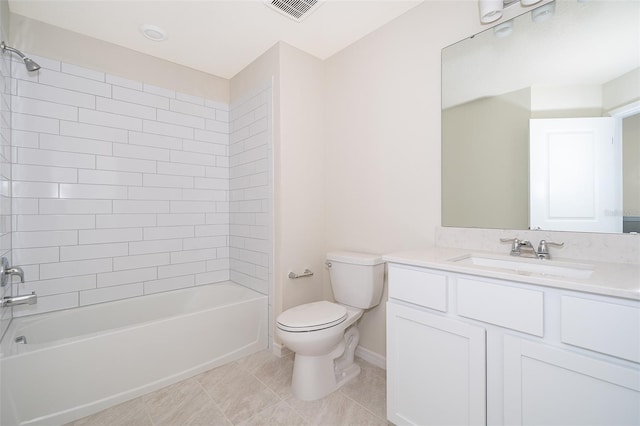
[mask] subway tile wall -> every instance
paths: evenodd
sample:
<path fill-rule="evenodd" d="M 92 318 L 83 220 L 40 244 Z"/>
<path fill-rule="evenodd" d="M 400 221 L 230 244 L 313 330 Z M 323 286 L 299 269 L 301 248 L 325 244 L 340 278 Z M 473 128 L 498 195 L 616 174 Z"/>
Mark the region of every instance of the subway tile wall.
<path fill-rule="evenodd" d="M 11 148 L 10 144 L 11 112 L 10 108 L 11 92 L 11 80 L 10 67 L 12 63 L 8 54 L 4 54 L 0 56 L 0 257 L 6 257 L 11 261 Z M 2 337 L 8 327 L 11 317 L 11 309 L 2 309 L 0 312 L 0 337 Z M 11 295 L 11 286 L 7 286 L 0 288 L 0 298 Z M 6 40 L 4 28 L 0 28 L 0 34 L 3 40 Z"/>
<path fill-rule="evenodd" d="M 240 202 L 229 198 L 239 190 L 229 191 L 230 158 L 239 171 L 250 161 L 237 152 L 229 153 L 229 107 L 225 104 L 188 95 L 45 58 L 33 56 L 43 69 L 36 73 L 27 73 L 23 66 L 12 68 L 13 234 L 13 261 L 25 270 L 26 284 L 14 287 L 22 293 L 34 291 L 38 294 L 38 304 L 13 308 L 15 316 L 69 308 L 227 280 L 230 276 L 230 257 L 241 273 L 233 276 L 241 283 L 256 287 L 250 279 L 244 279 L 245 244 L 232 250 L 229 239 L 236 237 L 251 240 L 253 231 L 261 238 L 269 233 L 258 225 L 231 225 L 234 237 L 230 237 L 230 208 Z M 251 185 L 242 190 L 248 194 L 261 177 L 250 175 Z M 252 278 L 268 271 L 254 269 Z"/>
<path fill-rule="evenodd" d="M 270 327 L 269 334 L 269 342 L 273 341 L 273 223 L 273 177 L 272 154 L 272 86 L 270 82 L 251 94 L 233 102 L 230 111 L 230 142 L 229 149 L 230 183 L 229 202 L 230 222 L 230 279 L 269 296 Z"/>

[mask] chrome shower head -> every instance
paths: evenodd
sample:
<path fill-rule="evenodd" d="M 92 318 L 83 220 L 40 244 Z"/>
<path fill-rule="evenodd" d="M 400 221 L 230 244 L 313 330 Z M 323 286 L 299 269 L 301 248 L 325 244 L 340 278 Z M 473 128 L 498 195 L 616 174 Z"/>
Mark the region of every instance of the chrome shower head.
<path fill-rule="evenodd" d="M 0 44 L 0 48 L 4 54 L 5 50 L 6 51 L 12 52 L 18 55 L 23 61 L 28 71 L 36 71 L 41 68 L 36 62 L 29 58 L 17 49 L 7 46 L 3 40 Z"/>
<path fill-rule="evenodd" d="M 40 69 L 40 67 L 36 62 L 31 59 L 27 57 L 26 57 L 22 59 L 27 69 L 27 71 L 36 71 Z"/>

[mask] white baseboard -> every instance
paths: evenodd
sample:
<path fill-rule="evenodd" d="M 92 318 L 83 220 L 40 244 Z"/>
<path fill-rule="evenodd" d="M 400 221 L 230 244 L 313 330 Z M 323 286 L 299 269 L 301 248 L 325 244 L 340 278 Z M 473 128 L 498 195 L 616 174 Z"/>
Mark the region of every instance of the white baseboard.
<path fill-rule="evenodd" d="M 291 350 L 289 349 L 285 346 L 279 343 L 273 342 L 272 343 L 272 347 L 271 349 L 273 354 L 279 357 L 283 357 L 286 356 L 291 353 Z"/>
<path fill-rule="evenodd" d="M 355 356 L 360 358 L 369 363 L 374 365 L 382 369 L 386 370 L 386 357 L 383 356 L 377 353 L 362 347 L 358 346 L 355 352 Z"/>

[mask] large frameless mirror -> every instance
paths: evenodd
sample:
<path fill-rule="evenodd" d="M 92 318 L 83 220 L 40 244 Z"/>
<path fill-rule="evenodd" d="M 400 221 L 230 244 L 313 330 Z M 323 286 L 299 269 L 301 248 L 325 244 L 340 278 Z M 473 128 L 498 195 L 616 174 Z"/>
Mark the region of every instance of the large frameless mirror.
<path fill-rule="evenodd" d="M 442 50 L 442 226 L 523 229 L 542 229 L 595 232 L 640 232 L 640 2 L 634 0 L 581 2 L 573 0 L 551 2 Z"/>

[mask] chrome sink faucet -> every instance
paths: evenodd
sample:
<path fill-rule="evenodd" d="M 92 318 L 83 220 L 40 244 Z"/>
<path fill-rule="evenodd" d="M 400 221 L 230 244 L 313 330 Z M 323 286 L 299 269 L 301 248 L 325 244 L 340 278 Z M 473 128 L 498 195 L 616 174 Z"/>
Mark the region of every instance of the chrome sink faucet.
<path fill-rule="evenodd" d="M 500 241 L 503 242 L 508 242 L 512 243 L 510 254 L 512 256 L 521 256 L 523 248 L 531 251 L 532 255 L 528 257 L 535 257 L 542 260 L 544 259 L 548 260 L 552 258 L 551 257 L 548 247 L 549 246 L 563 247 L 564 243 L 549 242 L 543 239 L 540 241 L 537 249 L 534 248 L 532 244 L 529 240 L 521 240 L 517 238 L 513 238 L 507 239 L 501 238 Z"/>

